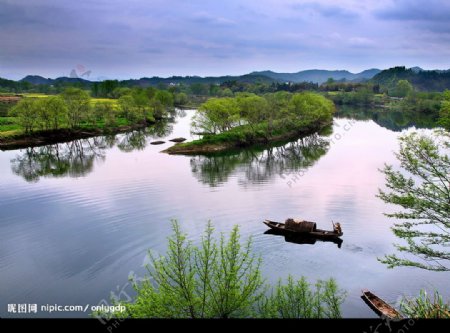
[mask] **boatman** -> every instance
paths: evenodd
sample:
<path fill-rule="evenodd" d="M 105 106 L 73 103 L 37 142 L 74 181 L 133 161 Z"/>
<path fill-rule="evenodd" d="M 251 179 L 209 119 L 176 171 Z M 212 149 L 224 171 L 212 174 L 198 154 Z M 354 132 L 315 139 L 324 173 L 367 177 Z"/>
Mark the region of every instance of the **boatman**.
<path fill-rule="evenodd" d="M 338 234 L 341 234 L 342 232 L 342 230 L 339 222 L 336 222 L 334 225 L 334 232 Z"/>

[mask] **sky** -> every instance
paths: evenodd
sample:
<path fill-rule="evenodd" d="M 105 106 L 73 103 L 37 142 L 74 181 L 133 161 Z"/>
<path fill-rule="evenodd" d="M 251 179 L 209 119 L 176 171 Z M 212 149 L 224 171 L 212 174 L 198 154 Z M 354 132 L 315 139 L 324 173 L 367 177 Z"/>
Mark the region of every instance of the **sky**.
<path fill-rule="evenodd" d="M 112 0 L 0 0 L 0 77 L 19 79 L 29 74 L 51 77 L 69 76 L 71 72 L 89 79 L 124 79 L 157 76 L 188 75 L 211 76 L 244 74 L 261 70 L 271 70 L 279 72 L 295 72 L 308 69 L 345 69 L 356 73 L 371 68 L 384 69 L 399 65 L 408 67 L 419 66 L 425 69 L 450 69 L 450 1 L 446 0 L 353 0 L 335 1 L 265 0 L 130 0 L 126 1 Z"/>

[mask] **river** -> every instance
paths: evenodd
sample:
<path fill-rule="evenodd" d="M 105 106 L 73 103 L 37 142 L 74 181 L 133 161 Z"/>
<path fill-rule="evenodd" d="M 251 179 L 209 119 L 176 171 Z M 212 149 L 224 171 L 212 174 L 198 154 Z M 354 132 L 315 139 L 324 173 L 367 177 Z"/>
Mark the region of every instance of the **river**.
<path fill-rule="evenodd" d="M 239 225 L 243 238 L 253 237 L 255 252 L 263 258 L 262 272 L 270 283 L 291 274 L 295 277 L 305 276 L 312 280 L 333 277 L 348 294 L 343 309 L 343 317 L 376 317 L 360 298 L 361 290 L 366 287 L 394 305 L 402 295 L 417 295 L 421 288 L 436 289 L 448 297 L 449 274 L 424 271 L 416 268 L 388 268 L 376 259 L 394 252 L 393 242 L 398 241 L 389 229 L 393 222 L 382 214 L 394 210 L 376 197 L 378 187 L 383 187 L 384 177 L 378 170 L 385 163 L 398 165 L 393 153 L 398 148 L 397 137 L 415 123 L 383 114 L 375 116 L 349 111 L 335 118 L 332 135 L 325 136 L 314 135 L 294 142 L 211 157 L 171 156 L 160 152 L 172 144 L 150 145 L 150 141 L 184 137 L 190 139 L 190 120 L 194 110 L 179 111 L 175 121 L 146 131 L 81 140 L 38 148 L 0 152 L 0 317 L 18 317 L 23 315 L 8 312 L 8 304 L 38 304 L 38 313 L 28 313 L 27 317 L 87 317 L 89 312 L 43 312 L 39 306 L 48 304 L 71 305 L 89 305 L 106 304 L 112 291 L 124 298 L 134 294 L 127 278 L 131 275 L 143 277 L 147 249 L 155 253 L 164 253 L 171 230 L 170 219 L 177 219 L 193 241 L 197 243 L 208 219 L 212 221 L 218 232 L 229 231 L 235 224 Z M 267 227 L 261 223 L 265 218 L 282 221 L 289 217 L 295 217 L 316 221 L 319 228 L 331 229 L 331 221 L 340 221 L 344 232 L 343 243 L 339 246 L 333 243 L 299 244 L 287 241 L 281 236 L 265 234 Z"/>

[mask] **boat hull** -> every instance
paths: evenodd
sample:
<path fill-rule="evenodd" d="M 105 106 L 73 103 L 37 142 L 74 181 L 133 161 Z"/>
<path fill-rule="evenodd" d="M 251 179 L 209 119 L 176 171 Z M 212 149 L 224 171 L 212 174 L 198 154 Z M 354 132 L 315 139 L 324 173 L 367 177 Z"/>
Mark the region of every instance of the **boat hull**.
<path fill-rule="evenodd" d="M 371 292 L 367 290 L 362 290 L 362 298 L 369 306 L 376 313 L 380 316 L 383 316 L 392 319 L 401 319 L 403 318 L 399 312 L 383 300 Z"/>
<path fill-rule="evenodd" d="M 344 234 L 342 233 L 336 233 L 333 231 L 329 231 L 318 229 L 314 231 L 305 232 L 301 232 L 290 230 L 285 228 L 285 224 L 283 223 L 267 220 L 266 219 L 263 223 L 267 225 L 268 227 L 281 233 L 289 234 L 304 235 L 321 239 L 334 239 L 338 238 Z"/>

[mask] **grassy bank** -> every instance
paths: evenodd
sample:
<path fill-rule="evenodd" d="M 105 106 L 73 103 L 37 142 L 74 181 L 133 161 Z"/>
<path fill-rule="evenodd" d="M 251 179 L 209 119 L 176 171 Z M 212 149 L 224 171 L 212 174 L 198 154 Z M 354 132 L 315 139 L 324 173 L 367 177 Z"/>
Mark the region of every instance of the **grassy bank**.
<path fill-rule="evenodd" d="M 40 146 L 57 143 L 67 142 L 79 139 L 110 134 L 117 134 L 147 127 L 150 123 L 134 124 L 127 124 L 123 121 L 122 124 L 115 127 L 97 127 L 87 126 L 74 129 L 65 128 L 56 130 L 42 131 L 36 131 L 30 134 L 26 134 L 20 130 L 14 129 L 10 131 L 2 131 L 0 134 L 0 150 L 9 150 Z"/>
<path fill-rule="evenodd" d="M 267 125 L 264 123 L 259 124 L 256 131 L 252 130 L 248 125 L 239 126 L 228 131 L 215 135 L 206 136 L 201 139 L 185 143 L 179 143 L 163 151 L 164 153 L 173 154 L 195 155 L 196 154 L 208 154 L 227 151 L 251 146 L 261 144 L 266 144 L 289 140 L 312 134 L 319 131 L 328 126 L 333 122 L 329 121 L 289 130 L 275 130 L 269 135 L 266 130 Z"/>

